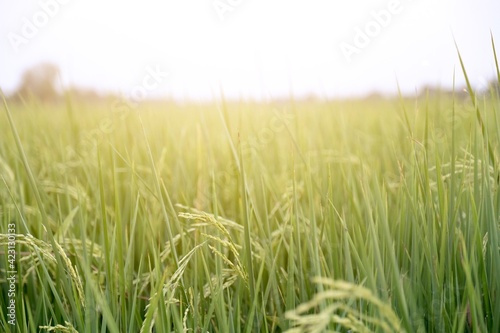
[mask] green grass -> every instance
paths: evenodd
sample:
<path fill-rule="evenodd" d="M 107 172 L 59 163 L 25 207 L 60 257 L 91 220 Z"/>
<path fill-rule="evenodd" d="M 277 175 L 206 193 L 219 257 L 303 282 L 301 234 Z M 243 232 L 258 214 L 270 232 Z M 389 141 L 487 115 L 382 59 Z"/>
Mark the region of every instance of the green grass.
<path fill-rule="evenodd" d="M 497 91 L 487 97 L 473 94 L 468 99 L 446 96 L 430 96 L 426 98 L 363 101 L 260 103 L 223 103 L 219 105 L 142 104 L 138 109 L 116 109 L 112 107 L 78 104 L 69 98 L 65 105 L 47 106 L 29 100 L 24 104 L 5 104 L 0 119 L 0 197 L 2 294 L 0 298 L 0 328 L 6 332 L 285 332 L 500 332 L 500 294 L 499 166 L 500 100 Z M 16 326 L 9 325 L 7 316 L 8 288 L 4 274 L 7 269 L 7 225 L 12 222 L 17 226 L 17 255 Z"/>

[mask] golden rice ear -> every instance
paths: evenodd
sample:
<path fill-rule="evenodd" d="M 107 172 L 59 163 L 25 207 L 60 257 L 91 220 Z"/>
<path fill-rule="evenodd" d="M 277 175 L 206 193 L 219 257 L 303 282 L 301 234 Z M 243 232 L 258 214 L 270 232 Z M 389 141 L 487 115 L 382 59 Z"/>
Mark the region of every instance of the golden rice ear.
<path fill-rule="evenodd" d="M 288 333 L 304 333 L 323 332 L 331 325 L 337 325 L 349 330 L 356 332 L 372 332 L 373 328 L 378 328 L 385 332 L 392 332 L 396 333 L 405 332 L 401 326 L 401 321 L 390 306 L 374 295 L 371 290 L 359 285 L 340 280 L 334 280 L 321 277 L 317 277 L 312 279 L 314 283 L 321 285 L 323 290 L 315 294 L 312 299 L 299 305 L 293 310 L 286 312 L 285 317 L 292 321 L 293 327 L 286 332 Z M 360 312 L 356 307 L 359 302 L 363 302 L 372 306 L 372 315 Z"/>
<path fill-rule="evenodd" d="M 81 277 L 69 259 L 65 251 L 58 242 L 54 241 L 56 247 L 55 249 L 49 244 L 41 240 L 36 238 L 30 234 L 25 235 L 23 234 L 16 234 L 16 245 L 24 245 L 28 247 L 29 251 L 29 255 L 21 259 L 21 262 L 28 262 L 30 266 L 25 271 L 25 275 L 22 280 L 23 282 L 40 264 L 39 256 L 48 263 L 47 267 L 53 274 L 55 271 L 55 265 L 58 263 L 55 255 L 54 250 L 60 255 L 65 265 L 66 271 L 74 285 L 77 291 L 82 306 L 85 310 L 85 294 L 83 291 L 83 286 Z M 9 235 L 4 234 L 0 234 L 0 246 L 7 245 L 9 241 L 8 239 Z"/>
<path fill-rule="evenodd" d="M 63 325 L 60 324 L 55 326 L 40 326 L 39 329 L 44 329 L 48 331 L 46 332 L 65 333 L 79 333 L 73 326 L 70 322 L 65 321 L 65 324 Z"/>

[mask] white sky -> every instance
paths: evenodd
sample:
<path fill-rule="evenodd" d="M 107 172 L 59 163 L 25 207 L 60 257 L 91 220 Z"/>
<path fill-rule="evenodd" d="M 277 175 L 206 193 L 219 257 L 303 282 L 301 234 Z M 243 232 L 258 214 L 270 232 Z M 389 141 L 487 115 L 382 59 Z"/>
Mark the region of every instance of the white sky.
<path fill-rule="evenodd" d="M 404 92 L 410 93 L 424 84 L 451 86 L 454 67 L 457 72 L 457 83 L 463 82 L 453 42 L 454 35 L 474 84 L 479 88 L 494 76 L 494 64 L 490 40 L 490 29 L 497 40 L 497 48 L 500 54 L 500 1 L 496 0 L 409 0 L 357 1 L 310 0 L 306 1 L 282 0 L 267 1 L 259 0 L 128 0 L 64 0 L 54 15 L 31 36 L 15 49 L 9 39 L 22 36 L 26 20 L 32 23 L 34 14 L 43 24 L 42 3 L 59 3 L 53 0 L 29 1 L 0 0 L 0 87 L 7 93 L 15 91 L 24 70 L 40 62 L 53 62 L 61 68 L 63 83 L 127 94 L 147 75 L 146 67 L 156 67 L 169 72 L 169 76 L 153 91 L 147 92 L 153 96 L 167 95 L 182 98 L 210 98 L 218 95 L 221 87 L 227 96 L 262 98 L 289 96 L 290 92 L 299 97 L 310 94 L 334 97 L 366 94 L 372 91 L 395 92 L 397 78 Z M 399 4 L 397 13 L 391 15 L 390 22 L 371 38 L 368 46 L 362 48 L 347 61 L 340 48 L 342 42 L 352 44 L 358 27 L 363 30 L 375 20 L 371 13 L 389 9 L 394 1 Z M 215 2 L 233 7 L 221 19 L 214 7 Z"/>

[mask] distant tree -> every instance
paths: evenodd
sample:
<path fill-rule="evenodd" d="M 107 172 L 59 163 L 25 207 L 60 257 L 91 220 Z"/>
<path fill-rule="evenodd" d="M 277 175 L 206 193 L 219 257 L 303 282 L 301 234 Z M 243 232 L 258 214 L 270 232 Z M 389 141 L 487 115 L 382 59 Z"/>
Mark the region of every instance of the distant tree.
<path fill-rule="evenodd" d="M 94 90 L 80 87 L 73 86 L 65 90 L 66 95 L 75 100 L 75 101 L 82 102 L 82 101 L 89 102 L 97 102 L 102 100 L 103 98 L 99 93 Z"/>
<path fill-rule="evenodd" d="M 21 83 L 16 93 L 18 95 L 25 98 L 33 96 L 36 97 L 45 102 L 55 101 L 58 97 L 57 82 L 59 75 L 59 69 L 56 65 L 49 63 L 41 63 L 25 71 L 22 77 Z"/>
<path fill-rule="evenodd" d="M 384 98 L 384 97 L 380 92 L 376 91 L 372 91 L 363 98 L 364 100 L 368 101 L 372 101 L 383 100 Z"/>

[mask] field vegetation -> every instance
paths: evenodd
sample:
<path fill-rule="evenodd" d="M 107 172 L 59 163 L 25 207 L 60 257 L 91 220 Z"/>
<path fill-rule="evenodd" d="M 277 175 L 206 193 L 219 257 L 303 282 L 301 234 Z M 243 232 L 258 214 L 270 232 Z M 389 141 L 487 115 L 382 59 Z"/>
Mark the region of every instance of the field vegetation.
<path fill-rule="evenodd" d="M 442 94 L 367 100 L 254 102 L 224 101 L 211 104 L 143 103 L 137 106 L 110 102 L 97 105 L 77 103 L 68 95 L 63 104 L 42 103 L 31 99 L 13 103 L 5 102 L 0 117 L 0 233 L 2 278 L 9 269 L 7 224 L 16 224 L 16 326 L 8 323 L 8 283 L 3 277 L 0 301 L 0 331 L 7 332 L 306 332 L 500 332 L 500 212 L 499 177 L 500 99 L 497 89 L 480 95 L 468 87 L 469 97 Z"/>

